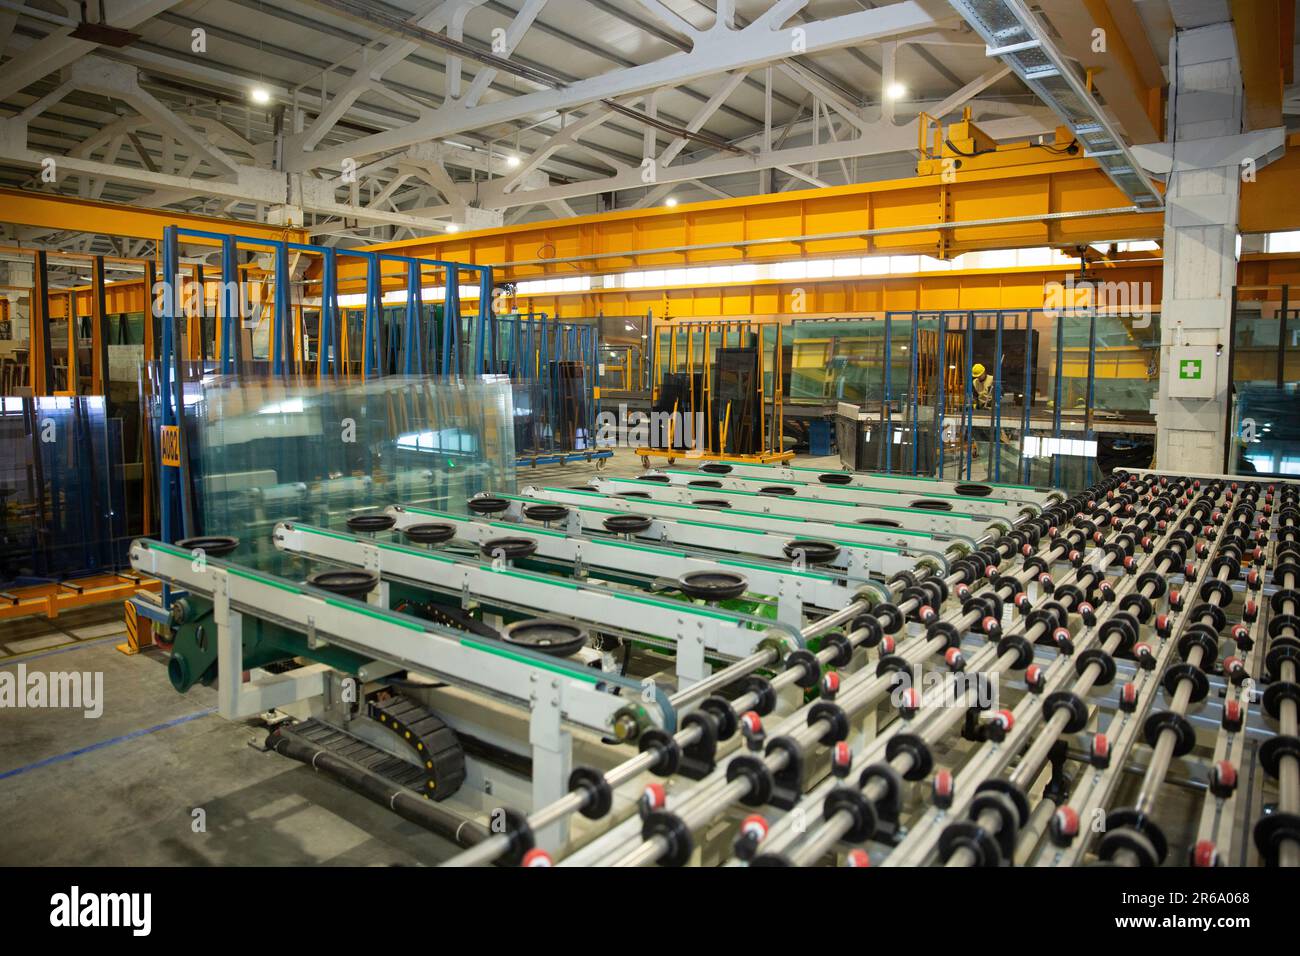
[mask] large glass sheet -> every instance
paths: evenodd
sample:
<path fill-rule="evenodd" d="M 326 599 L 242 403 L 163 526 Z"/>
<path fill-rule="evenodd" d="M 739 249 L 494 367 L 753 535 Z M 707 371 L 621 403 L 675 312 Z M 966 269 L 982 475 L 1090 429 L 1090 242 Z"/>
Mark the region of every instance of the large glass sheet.
<path fill-rule="evenodd" d="M 1278 301 L 1239 299 L 1236 310 L 1232 378 L 1238 387 L 1251 383 L 1276 383 L 1277 368 L 1281 331 L 1281 312 Z"/>
<path fill-rule="evenodd" d="M 793 403 L 832 404 L 840 402 L 862 405 L 881 402 L 883 395 L 884 342 L 885 324 L 884 319 L 809 319 L 789 323 L 791 350 L 789 396 Z M 895 355 L 901 366 L 905 353 Z"/>
<path fill-rule="evenodd" d="M 1238 383 L 1236 387 L 1236 406 L 1233 433 L 1237 438 L 1235 455 L 1230 456 L 1229 469 L 1231 473 L 1254 476 L 1300 478 L 1300 423 L 1295 410 L 1300 407 L 1300 383 L 1292 382 L 1279 387 L 1274 383 Z"/>
<path fill-rule="evenodd" d="M 1022 450 L 1023 482 L 1044 487 L 1052 486 L 1055 475 L 1053 450 L 1060 421 L 1058 417 L 1060 395 L 1058 370 L 1063 359 L 1060 336 L 1063 329 L 1056 312 L 1034 311 L 1031 315 L 1026 337 L 1027 419 Z"/>
<path fill-rule="evenodd" d="M 599 321 L 600 343 L 600 387 L 604 397 L 623 397 L 644 393 L 648 383 L 646 356 L 650 319 L 648 315 L 602 316 Z"/>
<path fill-rule="evenodd" d="M 14 586 L 60 580 L 125 567 L 129 539 L 125 518 L 119 423 L 108 421 L 103 397 L 0 398 L 0 585 Z"/>
<path fill-rule="evenodd" d="M 232 534 L 244 541 L 240 557 L 263 566 L 276 560 L 269 535 L 276 521 L 295 520 L 341 529 L 350 515 L 400 504 L 466 513 L 466 499 L 480 491 L 511 492 L 515 487 L 515 441 L 511 384 L 504 379 L 467 380 L 389 377 L 350 385 L 325 386 L 265 380 L 211 378 L 186 399 L 192 445 L 195 530 L 208 534 Z"/>
<path fill-rule="evenodd" d="M 969 370 L 968 457 L 964 463 L 966 480 L 993 481 L 996 470 L 994 459 L 1000 448 L 998 425 L 1001 411 L 999 392 L 1002 376 L 1002 365 L 1000 313 L 996 311 L 975 311 L 971 313 L 969 341 L 971 350 Z"/>

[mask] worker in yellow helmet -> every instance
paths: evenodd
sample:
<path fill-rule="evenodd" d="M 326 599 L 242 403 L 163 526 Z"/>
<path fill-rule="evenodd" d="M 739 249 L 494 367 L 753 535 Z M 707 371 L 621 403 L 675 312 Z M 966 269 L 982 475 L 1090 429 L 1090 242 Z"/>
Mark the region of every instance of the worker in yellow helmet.
<path fill-rule="evenodd" d="M 972 378 L 972 388 L 975 398 L 976 407 L 985 408 L 991 407 L 993 398 L 994 376 L 988 372 L 983 364 L 977 363 L 972 366 L 971 372 Z"/>

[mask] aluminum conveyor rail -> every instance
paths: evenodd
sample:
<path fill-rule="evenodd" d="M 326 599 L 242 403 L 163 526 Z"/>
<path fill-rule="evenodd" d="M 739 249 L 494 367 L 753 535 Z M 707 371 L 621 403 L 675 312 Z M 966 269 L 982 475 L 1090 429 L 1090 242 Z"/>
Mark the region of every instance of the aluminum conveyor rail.
<path fill-rule="evenodd" d="M 620 866 L 636 866 L 666 860 L 680 862 L 681 847 L 691 833 L 740 802 L 756 807 L 769 802 L 772 780 L 783 774 L 802 781 L 802 767 L 817 746 L 836 746 L 850 736 L 850 719 L 874 706 L 892 690 L 895 674 L 942 650 L 959 651 L 961 636 L 973 627 L 990 641 L 965 667 L 1024 670 L 1032 659 L 1032 644 L 1014 628 L 1003 630 L 998 612 L 1004 600 L 1016 598 L 1030 582 L 1052 576 L 1041 568 L 1082 549 L 1090 539 L 1101 546 L 1121 504 L 1093 503 L 1088 515 L 1078 518 L 1082 526 L 1048 541 L 1034 562 L 1009 575 L 990 577 L 991 588 L 968 593 L 960 609 L 938 619 L 921 617 L 925 630 L 908 641 L 913 651 L 899 660 L 891 660 L 898 650 L 885 657 L 874 671 L 858 672 L 826 700 L 810 705 L 777 727 L 770 741 L 763 733 L 750 740 L 750 752 L 733 759 L 721 779 L 700 786 L 672 813 L 655 819 L 642 828 L 641 841 L 607 856 L 603 862 Z M 868 750 L 883 750 L 888 761 L 913 762 L 909 780 L 925 774 L 934 761 L 927 742 L 920 734 L 903 732 L 879 738 Z M 876 832 L 877 816 L 873 806 L 857 795 L 846 812 L 854 814 L 860 840 Z M 893 795 L 901 792 L 901 773 L 876 763 L 861 769 Z M 857 790 L 837 787 L 825 803 L 834 814 Z M 787 864 L 788 857 L 766 852 L 754 862 Z M 851 749 L 839 748 L 846 774 L 855 767 Z M 799 819 L 809 819 L 809 810 L 800 803 Z M 951 709 L 960 723 L 967 708 Z M 906 709 L 911 698 L 903 694 L 900 706 Z"/>
<path fill-rule="evenodd" d="M 968 514 L 953 511 L 881 505 L 859 505 L 847 502 L 808 499 L 781 492 L 740 491 L 726 488 L 705 491 L 644 478 L 628 479 L 596 477 L 588 482 L 595 491 L 611 496 L 629 492 L 647 495 L 652 501 L 688 503 L 702 499 L 723 501 L 735 509 L 827 523 L 892 522 L 907 528 L 933 532 L 956 534 L 976 538 L 984 534 L 995 524 L 1008 524 L 1007 519 Z"/>
<path fill-rule="evenodd" d="M 973 550 L 1012 528 L 1008 523 L 1000 521 L 966 529 L 966 533 L 919 530 L 904 526 L 898 517 L 883 519 L 839 513 L 828 520 L 794 516 L 779 508 L 780 500 L 773 510 L 749 510 L 749 500 L 727 501 L 715 498 L 676 500 L 676 495 L 654 497 L 650 492 L 665 486 L 635 482 L 637 488 L 612 493 L 608 487 L 589 490 L 567 488 L 528 486 L 520 490 L 521 496 L 573 506 L 593 506 L 651 516 L 672 516 L 680 520 L 701 520 L 733 527 L 804 537 L 908 548 L 921 543 L 925 546 Z M 768 500 L 758 505 L 774 508 Z"/>
<path fill-rule="evenodd" d="M 786 494 L 798 500 L 824 501 L 869 507 L 908 508 L 953 511 L 964 515 L 1013 521 L 1025 515 L 1034 516 L 1042 510 L 1039 506 L 997 497 L 964 496 L 935 490 L 921 494 L 856 485 L 829 483 L 791 478 L 776 480 L 770 477 L 758 478 L 733 475 L 702 474 L 694 470 L 665 468 L 646 471 L 640 478 L 652 481 L 658 476 L 666 477 L 670 485 L 689 487 L 694 494 L 706 495 L 716 490 Z"/>
<path fill-rule="evenodd" d="M 988 496 L 1044 509 L 1063 500 L 1068 496 L 1062 491 L 1017 484 L 982 482 L 965 482 L 915 476 L 874 472 L 855 472 L 789 465 L 784 463 L 766 464 L 722 460 L 702 463 L 695 472 L 700 479 L 725 475 L 763 480 L 770 484 L 791 481 L 813 482 L 920 496 L 947 494 L 976 499 Z"/>
<path fill-rule="evenodd" d="M 402 668 L 530 709 L 540 681 L 552 685 L 563 702 L 563 719 L 603 734 L 612 733 L 628 699 L 614 694 L 620 687 L 641 696 L 641 683 L 514 647 L 504 642 L 460 632 L 326 591 L 148 539 L 136 539 L 129 547 L 132 568 L 211 601 L 217 629 L 219 712 L 230 720 L 242 718 L 326 693 L 328 667 L 318 663 L 279 674 L 243 680 L 243 626 L 246 618 L 262 619 L 307 636 L 309 646 L 335 645 L 376 661 L 372 674 L 363 665 L 359 678 L 376 679 Z M 653 722 L 673 730 L 677 716 L 667 697 L 661 692 L 644 703 Z"/>
<path fill-rule="evenodd" d="M 550 616 L 583 622 L 590 627 L 655 643 L 673 650 L 680 689 L 709 678 L 708 655 L 734 659 L 749 657 L 766 643 L 787 643 L 797 648 L 802 642 L 798 628 L 723 609 L 570 580 L 517 568 L 507 561 L 482 562 L 434 550 L 283 521 L 274 529 L 273 540 L 278 550 L 327 562 L 361 568 L 377 573 L 380 577 L 534 615 Z M 491 553 L 494 541 L 484 546 Z"/>
<path fill-rule="evenodd" d="M 1086 539 L 1085 530 L 1075 529 L 1057 536 L 1056 522 L 1064 523 L 1084 505 L 1083 500 L 1071 503 L 1071 510 L 1045 515 L 1022 530 L 955 562 L 947 578 L 918 580 L 914 575 L 900 575 L 901 581 L 890 581 L 891 592 L 903 600 L 900 605 L 882 605 L 851 623 L 852 630 L 836 642 L 824 639 L 823 650 L 815 656 L 787 660 L 786 669 L 775 679 L 798 680 L 801 686 L 813 686 L 825 666 L 843 667 L 849 662 L 840 649 L 846 640 L 849 646 L 880 646 L 882 653 L 894 661 L 893 634 L 915 615 L 930 622 L 931 634 L 936 628 L 942 636 L 916 643 L 933 653 L 952 641 L 931 605 L 941 605 L 952 592 L 967 606 L 973 599 L 975 608 L 983 608 L 983 595 L 972 597 L 970 589 L 988 578 L 989 569 L 995 569 L 1015 555 L 1026 555 L 1027 578 L 1044 573 L 1040 568 L 1076 547 L 1082 547 Z M 585 780 L 574 783 L 567 812 L 599 804 L 595 817 L 608 811 L 607 782 Z M 732 703 L 715 703 L 712 711 L 727 717 L 727 722 L 733 729 L 737 722 L 736 712 L 752 702 L 744 698 Z M 873 670 L 855 673 L 844 681 L 840 700 L 852 684 L 879 679 Z M 456 862 L 488 862 L 487 850 L 481 848 L 460 858 Z M 781 728 L 797 725 L 805 709 L 782 722 Z M 590 856 L 583 850 L 583 859 L 607 859 L 608 853 Z M 617 840 L 623 826 L 608 835 Z M 673 852 L 674 862 L 682 862 L 679 853 Z M 1035 544 L 1042 540 L 1042 548 L 1035 551 Z M 615 783 L 631 778 L 620 775 Z M 716 781 L 716 770 L 707 779 Z M 821 723 L 809 717 L 808 724 Z M 955 612 L 953 616 L 960 617 L 966 612 Z"/>
<path fill-rule="evenodd" d="M 740 715 L 755 708 L 755 716 L 770 712 L 776 691 L 791 684 L 814 686 L 825 667 L 846 667 L 857 648 L 869 647 L 890 648 L 893 634 L 913 615 L 929 613 L 928 604 L 940 605 L 953 593 L 958 594 L 1020 552 L 1025 539 L 1009 536 L 959 561 L 950 572 L 918 575 L 903 571 L 888 582 L 889 602 L 871 607 L 855 606 L 803 629 L 803 638 L 823 637 L 823 648 L 813 655 L 801 650 L 787 656 L 784 670 L 768 681 L 747 685 L 754 688 L 729 701 L 715 695 L 705 700 L 674 737 L 648 737 L 642 740 L 642 752 L 603 774 L 583 767 L 574 771 L 568 795 L 525 816 L 517 813 L 509 817 L 509 831 L 492 837 L 448 863 L 457 866 L 481 865 L 507 857 L 515 863 L 535 853 L 533 831 L 577 813 L 597 820 L 610 812 L 614 789 L 647 771 L 666 777 L 676 770 L 680 752 L 703 748 L 711 755 L 720 742 L 732 737 Z M 1053 555 L 1083 541 L 1082 532 L 1073 532 L 1058 541 L 1045 543 L 1039 555 Z M 1041 517 L 1026 533 L 1036 538 L 1053 530 L 1051 521 L 1068 519 L 1068 512 Z M 719 685 L 737 679 L 740 663 L 714 675 Z M 831 633 L 832 629 L 847 625 L 847 633 Z M 606 836 L 617 837 L 627 823 Z M 755 666 L 774 664 L 775 657 Z"/>
<path fill-rule="evenodd" d="M 568 534 L 602 539 L 618 536 L 648 544 L 659 543 L 690 550 L 698 556 L 748 556 L 789 562 L 791 545 L 809 538 L 800 522 L 777 522 L 780 531 L 727 523 L 724 512 L 666 503 L 662 507 L 633 512 L 619 498 L 612 502 L 613 508 L 600 505 L 609 499 L 599 493 L 570 489 L 571 494 L 555 502 L 568 509 L 567 517 L 550 525 L 559 525 Z M 974 540 L 955 544 L 951 537 L 918 532 L 891 536 L 896 543 L 901 538 L 910 544 L 865 543 L 839 536 L 816 538 L 839 547 L 840 553 L 825 565 L 841 572 L 854 583 L 888 576 L 914 567 L 919 560 L 932 559 L 944 566 L 959 553 L 975 546 Z M 542 489 L 528 489 L 532 494 L 522 495 L 502 494 L 488 496 L 509 502 L 508 507 L 493 517 L 514 527 L 528 520 L 524 510 L 547 500 Z M 650 524 L 642 531 L 627 531 L 629 513 L 641 515 Z M 865 536 L 879 541 L 889 537 L 884 531 L 868 531 Z M 611 530 L 611 518 L 624 526 L 623 530 Z M 865 526 L 855 526 L 854 533 L 862 538 Z"/>
<path fill-rule="evenodd" d="M 801 569 L 792 567 L 789 558 L 783 565 L 775 562 L 672 549 L 657 544 L 643 543 L 609 535 L 599 537 L 576 535 L 518 522 L 487 520 L 414 507 L 394 506 L 386 511 L 394 517 L 396 531 L 433 523 L 454 527 L 456 540 L 481 548 L 504 535 L 533 541 L 537 548 L 530 560 L 542 559 L 564 565 L 578 581 L 589 576 L 638 577 L 644 585 L 671 590 L 673 580 L 689 572 L 725 568 L 745 576 L 752 594 L 766 596 L 777 602 L 777 619 L 796 628 L 802 626 L 805 607 L 823 612 L 840 610 L 859 598 L 860 584 L 852 587 L 845 575 L 810 565 Z M 880 593 L 878 586 L 868 586 L 865 591 L 875 597 Z"/>

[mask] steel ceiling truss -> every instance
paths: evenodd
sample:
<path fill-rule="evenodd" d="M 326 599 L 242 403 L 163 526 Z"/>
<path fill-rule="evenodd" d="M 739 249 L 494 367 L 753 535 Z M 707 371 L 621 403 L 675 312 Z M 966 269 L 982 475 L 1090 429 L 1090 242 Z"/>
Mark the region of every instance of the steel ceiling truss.
<path fill-rule="evenodd" d="M 60 28 L 16 51 L 0 81 L 0 95 L 17 93 L 55 68 L 61 70 L 55 87 L 12 118 L 0 120 L 0 159 L 39 169 L 49 155 L 29 141 L 28 124 L 76 90 L 110 96 L 134 109 L 56 159 L 60 178 L 72 175 L 81 198 L 100 199 L 110 181 L 141 189 L 135 205 L 196 208 L 205 214 L 272 219 L 307 215 L 307 228 L 319 236 L 358 235 L 380 240 L 431 233 L 444 219 L 476 228 L 501 225 L 506 211 L 545 207 L 557 216 L 572 215 L 574 198 L 627 189 L 643 190 L 640 204 L 659 200 L 677 183 L 774 169 L 786 172 L 791 184 L 824 185 L 819 165 L 833 162 L 848 181 L 851 158 L 910 150 L 916 140 L 914 124 L 896 125 L 882 107 L 880 120 L 870 120 L 838 82 L 793 53 L 795 32 L 800 55 L 845 48 L 861 60 L 860 45 L 874 41 L 926 43 L 958 20 L 939 0 L 908 0 L 821 20 L 803 19 L 808 0 L 778 0 L 751 22 L 736 16 L 731 0 L 721 0 L 713 24 L 699 29 L 657 0 L 641 2 L 642 27 L 672 39 L 677 53 L 585 80 L 532 76 L 510 57 L 546 7 L 547 0 L 525 0 L 513 17 L 490 53 L 465 38 L 465 17 L 491 0 L 445 0 L 398 29 L 364 42 L 337 67 L 356 58 L 356 67 L 330 95 L 322 87 L 314 108 L 304 91 L 283 91 L 290 108 L 274 141 L 255 143 L 208 110 L 176 110 L 141 85 L 140 66 L 209 83 L 224 80 L 210 66 L 181 64 L 153 51 L 125 49 L 108 58 Z M 385 74 L 429 44 L 431 34 L 446 57 L 446 97 L 436 106 L 389 84 Z M 443 141 L 445 137 L 504 124 L 556 130 L 512 169 L 505 156 Z M 764 126 L 761 132 L 728 142 L 705 130 L 709 123 L 742 84 L 765 88 Z M 605 124 L 630 115 L 644 130 L 645 156 L 656 162 L 656 177 L 647 183 L 639 161 L 582 138 Z M 379 125 L 384 118 L 357 102 L 364 95 L 381 95 L 414 120 L 342 143 L 336 128 L 346 116 Z M 774 70 L 808 90 L 802 105 L 779 134 L 772 122 L 773 103 L 787 100 L 771 87 Z M 135 27 L 172 6 L 175 0 L 124 0 L 113 26 Z M 678 120 L 657 109 L 658 96 L 672 89 L 702 100 L 694 115 Z M 999 103 L 1007 119 L 991 121 L 991 135 L 1029 135 L 1045 127 Z M 503 71 L 536 89 L 484 103 L 482 98 Z M 985 90 L 994 77 L 975 80 L 939 105 L 949 112 Z M 707 98 L 686 85 L 710 77 L 719 78 Z M 450 166 L 471 170 L 471 184 L 452 176 Z M 473 77 L 461 82 L 465 59 L 478 63 Z M 352 14 L 365 17 L 368 6 L 348 0 Z M 611 174 L 573 180 L 573 174 L 602 170 Z M 243 86 L 241 79 L 225 74 L 224 87 Z M 547 171 L 565 170 L 565 179 L 555 183 Z M 293 122 L 297 110 L 308 111 L 309 122 Z"/>
<path fill-rule="evenodd" d="M 1067 123 L 1084 148 L 1084 154 L 1095 160 L 1113 181 L 1139 206 L 1157 209 L 1163 207 L 1163 197 L 1143 170 L 1121 134 L 1093 95 L 1077 67 L 1058 50 L 1039 21 L 1022 0 L 948 0 L 987 44 L 987 55 L 1001 59 L 1048 106 Z"/>

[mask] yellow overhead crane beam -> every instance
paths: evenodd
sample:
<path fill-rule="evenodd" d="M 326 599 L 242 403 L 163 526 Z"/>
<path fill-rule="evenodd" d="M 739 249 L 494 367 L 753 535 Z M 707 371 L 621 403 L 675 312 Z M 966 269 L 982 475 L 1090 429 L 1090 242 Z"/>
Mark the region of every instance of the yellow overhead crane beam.
<path fill-rule="evenodd" d="M 495 277 L 506 281 L 571 273 L 592 274 L 669 266 L 765 261 L 857 254 L 923 254 L 945 257 L 976 250 L 1049 245 L 1066 246 L 1096 241 L 1156 237 L 1162 230 L 1162 213 L 1119 212 L 1132 205 L 1091 160 L 1035 146 L 1019 152 L 1027 161 L 877 182 L 704 202 L 684 206 L 614 211 L 594 215 L 376 245 L 367 248 L 494 266 Z M 340 266 L 340 278 L 348 278 L 358 268 Z"/>
<path fill-rule="evenodd" d="M 161 240 L 165 226 L 176 225 L 186 229 L 228 233 L 243 237 L 307 242 L 306 233 L 303 229 L 231 219 L 182 213 L 170 209 L 137 207 L 123 204 L 94 201 L 48 193 L 16 189 L 0 188 L 0 222 L 21 226 L 140 239 Z"/>
<path fill-rule="evenodd" d="M 1078 275 L 1077 265 L 958 270 L 846 278 L 833 277 L 762 281 L 732 285 L 705 284 L 658 289 L 595 289 L 577 293 L 551 293 L 516 297 L 515 308 L 544 312 L 562 320 L 600 313 L 609 316 L 634 316 L 653 311 L 656 321 L 727 317 L 793 317 L 840 316 L 891 311 L 925 311 L 1033 308 L 1042 306 L 1047 282 L 1063 283 L 1067 275 Z M 1300 254 L 1243 254 L 1237 280 L 1241 286 L 1300 287 Z M 1137 255 L 1129 259 L 1118 259 L 1091 269 L 1099 280 L 1140 284 L 1151 291 L 1152 305 L 1159 307 L 1162 290 L 1161 260 Z"/>
<path fill-rule="evenodd" d="M 992 146 L 974 124 L 966 120 L 949 126 L 947 139 L 962 152 L 982 152 L 978 157 L 958 156 L 962 166 L 943 169 L 944 152 L 923 154 L 918 177 L 707 202 L 684 206 L 629 210 L 377 245 L 369 249 L 493 266 L 498 282 L 557 275 L 616 273 L 639 269 L 853 255 L 926 255 L 948 259 L 967 251 L 1044 246 L 1066 247 L 1100 241 L 1158 238 L 1164 229 L 1161 212 L 1105 212 L 1130 208 L 1127 199 L 1091 160 L 1068 153 L 1070 139 L 1059 131 L 1051 142 Z M 261 237 L 285 237 L 285 227 L 181 215 L 171 211 L 125 207 L 12 190 L 0 190 L 0 221 L 153 238 L 168 224 Z M 1277 231 L 1300 228 L 1300 192 L 1293 185 L 1300 168 L 1300 133 L 1288 138 L 1289 152 L 1242 186 L 1241 231 Z M 114 283 L 107 292 L 123 312 L 143 309 L 143 294 L 130 292 L 131 283 Z M 340 291 L 359 291 L 362 287 L 359 264 L 340 262 Z M 949 272 L 902 280 L 908 288 L 933 289 L 964 273 Z M 635 301 L 678 296 L 682 290 L 656 291 L 609 290 Z M 862 290 L 888 288 L 888 280 L 864 278 L 839 285 Z M 604 294 L 595 290 L 552 298 L 571 304 Z M 907 308 L 939 307 L 922 290 Z M 300 238 L 300 230 L 287 230 L 291 239 Z M 721 293 L 739 304 L 731 289 Z M 765 313 L 766 301 L 752 303 Z M 384 288 L 401 286 L 395 278 Z"/>

